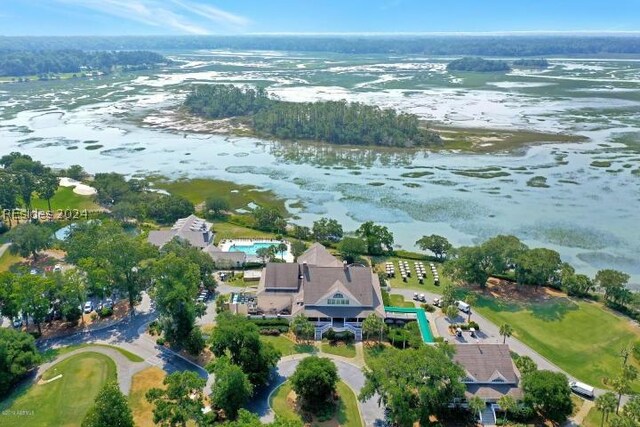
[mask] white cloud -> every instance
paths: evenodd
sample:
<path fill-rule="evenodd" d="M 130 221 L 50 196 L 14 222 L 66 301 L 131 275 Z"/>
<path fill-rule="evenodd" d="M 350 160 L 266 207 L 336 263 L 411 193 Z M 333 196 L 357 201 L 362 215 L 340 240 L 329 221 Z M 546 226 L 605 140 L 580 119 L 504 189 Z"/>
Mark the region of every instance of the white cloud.
<path fill-rule="evenodd" d="M 61 3 L 75 5 L 127 20 L 136 22 L 155 27 L 165 27 L 185 33 L 194 34 L 209 34 L 220 28 L 236 30 L 245 26 L 250 22 L 247 18 L 224 11 L 215 7 L 187 0 L 73 0 L 55 0 Z"/>

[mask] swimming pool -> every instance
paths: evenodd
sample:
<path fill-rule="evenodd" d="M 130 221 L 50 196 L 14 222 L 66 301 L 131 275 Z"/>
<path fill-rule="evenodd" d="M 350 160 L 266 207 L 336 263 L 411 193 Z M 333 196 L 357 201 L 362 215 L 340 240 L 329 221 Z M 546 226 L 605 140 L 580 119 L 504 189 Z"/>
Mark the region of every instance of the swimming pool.
<path fill-rule="evenodd" d="M 244 252 L 251 261 L 258 261 L 257 252 L 262 248 L 274 247 L 276 250 L 275 257 L 286 262 L 293 262 L 294 258 L 290 251 L 290 244 L 285 241 L 261 239 L 234 239 L 230 240 L 225 240 L 220 243 L 219 246 L 222 251 L 229 252 Z M 287 246 L 287 250 L 283 252 L 278 251 L 277 248 L 282 242 Z"/>

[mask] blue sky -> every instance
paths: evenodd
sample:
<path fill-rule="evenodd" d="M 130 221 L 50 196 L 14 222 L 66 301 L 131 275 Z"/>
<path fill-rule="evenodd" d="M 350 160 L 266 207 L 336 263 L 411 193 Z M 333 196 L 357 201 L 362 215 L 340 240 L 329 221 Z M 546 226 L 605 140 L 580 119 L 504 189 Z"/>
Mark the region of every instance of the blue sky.
<path fill-rule="evenodd" d="M 623 32 L 640 31 L 640 0 L 353 0 L 0 0 L 0 35 L 125 35 L 304 33 L 467 32 L 564 31 Z"/>

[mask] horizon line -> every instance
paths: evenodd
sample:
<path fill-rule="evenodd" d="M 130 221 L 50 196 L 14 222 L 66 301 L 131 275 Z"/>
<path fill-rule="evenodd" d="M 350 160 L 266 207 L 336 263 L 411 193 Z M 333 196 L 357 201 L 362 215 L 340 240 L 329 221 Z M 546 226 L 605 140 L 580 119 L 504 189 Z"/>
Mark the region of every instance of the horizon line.
<path fill-rule="evenodd" d="M 621 36 L 625 35 L 634 36 L 640 36 L 640 30 L 507 30 L 503 31 L 445 31 L 423 32 L 262 32 L 204 34 L 199 35 L 189 34 L 135 34 L 127 35 L 115 34 L 99 35 L 95 34 L 57 35 L 6 35 L 0 34 L 0 37 L 10 38 L 15 37 L 31 37 L 35 38 L 52 37 L 192 37 L 196 38 L 215 37 L 236 37 L 259 36 L 356 36 L 364 37 L 399 36 L 511 36 L 544 35 L 603 36 Z"/>

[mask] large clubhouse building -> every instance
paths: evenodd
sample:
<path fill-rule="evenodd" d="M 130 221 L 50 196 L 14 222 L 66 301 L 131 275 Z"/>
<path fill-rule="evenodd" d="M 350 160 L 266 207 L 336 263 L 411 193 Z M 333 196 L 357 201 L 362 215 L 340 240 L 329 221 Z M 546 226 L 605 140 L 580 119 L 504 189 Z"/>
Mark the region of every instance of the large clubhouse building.
<path fill-rule="evenodd" d="M 316 243 L 300 256 L 295 263 L 268 263 L 264 269 L 259 283 L 257 295 L 257 306 L 260 311 L 267 314 L 290 314 L 294 316 L 301 313 L 316 324 L 316 339 L 320 339 L 327 330 L 332 328 L 335 332 L 352 331 L 358 341 L 362 338 L 361 325 L 365 318 L 371 314 L 384 318 L 385 314 L 378 276 L 368 267 L 357 265 L 348 265 L 340 261 L 326 250 L 321 244 Z"/>

